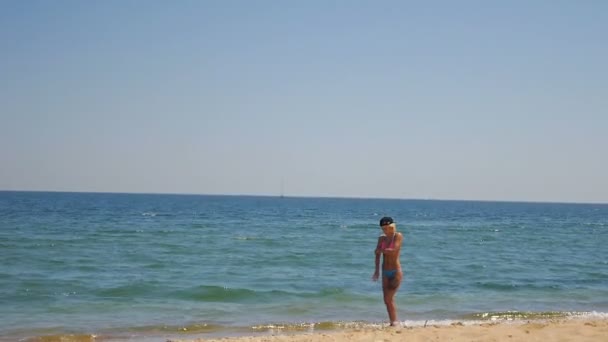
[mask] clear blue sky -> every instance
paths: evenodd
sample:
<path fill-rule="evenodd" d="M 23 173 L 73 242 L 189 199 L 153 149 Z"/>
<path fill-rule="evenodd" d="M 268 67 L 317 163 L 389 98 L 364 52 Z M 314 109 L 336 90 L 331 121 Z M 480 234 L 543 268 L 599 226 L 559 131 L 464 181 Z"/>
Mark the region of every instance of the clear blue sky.
<path fill-rule="evenodd" d="M 587 202 L 608 202 L 608 1 L 224 1 L 0 1 L 0 190 L 33 190 L 278 195 L 283 181 L 286 195 Z"/>

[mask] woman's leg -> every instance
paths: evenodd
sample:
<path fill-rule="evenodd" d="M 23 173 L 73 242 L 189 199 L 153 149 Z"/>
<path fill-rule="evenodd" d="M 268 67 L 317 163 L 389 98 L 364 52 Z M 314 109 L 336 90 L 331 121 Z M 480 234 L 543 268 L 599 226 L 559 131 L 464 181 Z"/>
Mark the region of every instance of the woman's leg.
<path fill-rule="evenodd" d="M 400 285 L 401 280 L 401 276 L 398 272 L 395 279 L 391 282 L 388 277 L 383 276 L 382 281 L 384 300 L 387 310 L 389 318 L 390 325 L 394 325 L 395 322 L 397 322 L 397 318 L 396 307 L 394 301 L 394 297 Z"/>

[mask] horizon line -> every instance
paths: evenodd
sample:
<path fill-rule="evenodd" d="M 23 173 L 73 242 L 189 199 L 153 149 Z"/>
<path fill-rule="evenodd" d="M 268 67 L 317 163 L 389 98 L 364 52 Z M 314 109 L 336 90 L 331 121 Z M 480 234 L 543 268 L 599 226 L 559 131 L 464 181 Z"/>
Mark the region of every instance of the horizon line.
<path fill-rule="evenodd" d="M 570 202 L 566 201 L 534 200 L 502 200 L 480 199 L 453 199 L 431 198 L 381 197 L 367 196 L 345 196 L 323 195 L 293 195 L 281 194 L 277 195 L 267 194 L 261 194 L 241 193 L 237 194 L 227 193 L 190 193 L 168 192 L 140 192 L 94 191 L 56 190 L 10 190 L 0 189 L 0 192 L 62 193 L 87 194 L 108 194 L 131 195 L 172 195 L 195 196 L 253 197 L 285 198 L 286 199 L 292 198 L 327 199 L 350 199 L 373 200 L 391 200 L 414 201 L 433 201 L 456 202 L 476 202 L 499 203 L 520 203 L 543 204 L 571 204 L 594 205 L 608 205 L 608 202 L 582 202 L 574 201 Z"/>

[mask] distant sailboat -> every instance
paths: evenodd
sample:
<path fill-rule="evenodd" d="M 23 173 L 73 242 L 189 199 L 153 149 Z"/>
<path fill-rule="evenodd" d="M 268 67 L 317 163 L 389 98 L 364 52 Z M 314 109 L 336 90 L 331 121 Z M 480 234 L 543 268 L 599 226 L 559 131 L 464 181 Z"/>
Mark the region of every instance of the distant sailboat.
<path fill-rule="evenodd" d="M 284 181 L 285 180 L 281 179 L 281 186 L 280 197 L 281 199 L 284 198 Z"/>

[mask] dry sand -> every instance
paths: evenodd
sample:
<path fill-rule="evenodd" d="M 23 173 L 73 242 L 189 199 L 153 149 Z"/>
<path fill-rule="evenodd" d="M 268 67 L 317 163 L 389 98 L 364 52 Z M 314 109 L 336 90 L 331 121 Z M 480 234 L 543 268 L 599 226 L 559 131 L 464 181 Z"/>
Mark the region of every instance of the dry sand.
<path fill-rule="evenodd" d="M 608 320 L 594 320 L 574 319 L 572 320 L 561 320 L 522 322 L 492 323 L 473 325 L 463 325 L 459 323 L 455 323 L 450 326 L 441 326 L 431 325 L 424 327 L 398 327 L 371 328 L 330 332 L 317 332 L 305 334 L 284 335 L 245 337 L 236 337 L 216 339 L 173 340 L 170 341 L 209 342 L 323 342 L 329 341 L 340 342 L 379 342 L 402 341 L 452 341 L 456 342 L 473 341 L 540 341 L 544 342 L 561 341 L 597 341 L 608 342 Z"/>

